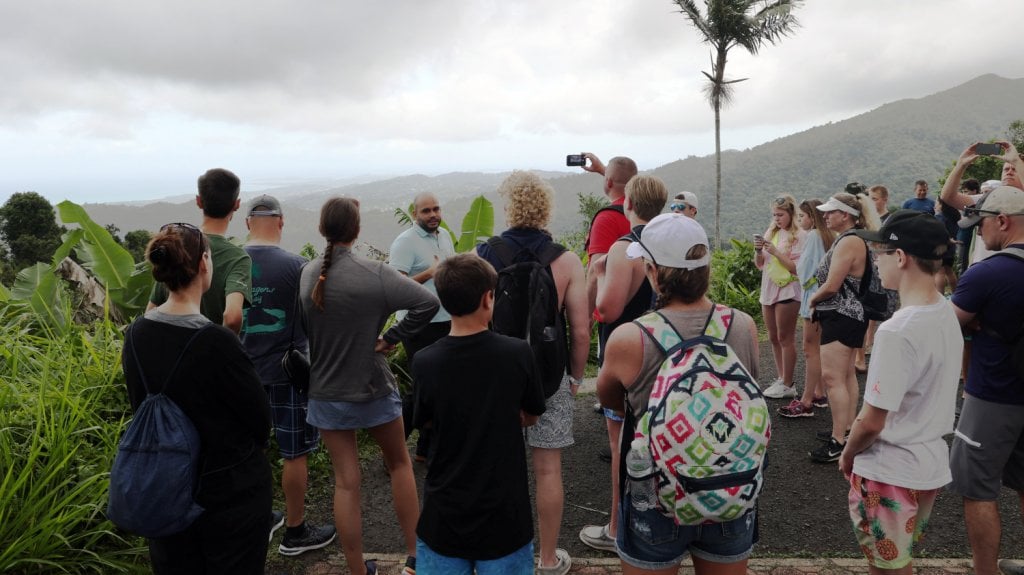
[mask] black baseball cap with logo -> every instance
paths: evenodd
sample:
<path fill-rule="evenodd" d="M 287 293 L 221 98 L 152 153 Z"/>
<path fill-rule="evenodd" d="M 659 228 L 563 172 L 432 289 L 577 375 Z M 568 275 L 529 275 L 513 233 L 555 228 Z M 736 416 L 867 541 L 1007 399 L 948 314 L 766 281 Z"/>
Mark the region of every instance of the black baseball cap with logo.
<path fill-rule="evenodd" d="M 900 249 L 906 253 L 922 259 L 935 260 L 941 259 L 949 249 L 950 238 L 944 226 L 934 216 L 915 210 L 904 209 L 896 211 L 888 217 L 878 231 L 856 230 L 854 234 L 868 241 Z"/>

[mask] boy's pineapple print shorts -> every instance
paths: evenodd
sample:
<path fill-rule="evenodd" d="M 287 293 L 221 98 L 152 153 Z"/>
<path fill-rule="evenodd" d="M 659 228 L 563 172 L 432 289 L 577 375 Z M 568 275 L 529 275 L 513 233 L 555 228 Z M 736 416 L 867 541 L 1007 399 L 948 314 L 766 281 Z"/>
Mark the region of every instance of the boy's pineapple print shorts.
<path fill-rule="evenodd" d="M 866 479 L 852 473 L 850 479 L 851 487 L 848 498 L 850 515 L 857 541 L 869 564 L 881 569 L 899 569 L 910 563 L 913 544 L 921 539 L 926 528 L 939 490 L 915 490 Z"/>

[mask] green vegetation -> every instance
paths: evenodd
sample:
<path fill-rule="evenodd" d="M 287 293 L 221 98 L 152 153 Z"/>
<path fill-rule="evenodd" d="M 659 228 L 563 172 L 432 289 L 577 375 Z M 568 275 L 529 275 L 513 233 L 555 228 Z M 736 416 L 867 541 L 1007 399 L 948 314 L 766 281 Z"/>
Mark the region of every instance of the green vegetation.
<path fill-rule="evenodd" d="M 751 315 L 759 325 L 763 322 L 759 300 L 760 291 L 761 273 L 754 264 L 754 248 L 752 242 L 731 239 L 731 250 L 713 250 L 712 255 L 711 284 L 709 288 L 708 296 L 711 300 L 743 311 Z"/>
<path fill-rule="evenodd" d="M 3 356 L 0 365 L 0 481 L 0 572 L 25 574 L 51 572 L 84 573 L 139 572 L 144 551 L 142 540 L 119 535 L 105 516 L 109 472 L 119 438 L 125 426 L 127 407 L 120 367 L 121 333 L 109 320 L 70 327 L 63 331 L 34 329 L 24 315 L 5 313 L 0 341 Z"/>

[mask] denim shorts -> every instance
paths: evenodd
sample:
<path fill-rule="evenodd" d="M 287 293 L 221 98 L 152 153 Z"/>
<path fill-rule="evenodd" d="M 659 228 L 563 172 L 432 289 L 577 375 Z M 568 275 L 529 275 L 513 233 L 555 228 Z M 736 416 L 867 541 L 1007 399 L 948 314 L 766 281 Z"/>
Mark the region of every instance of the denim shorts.
<path fill-rule="evenodd" d="M 402 406 L 401 399 L 397 390 L 393 390 L 390 394 L 381 398 L 364 402 L 332 401 L 323 401 L 310 398 L 308 402 L 307 413 L 307 422 L 321 430 L 348 430 L 367 429 L 388 423 L 402 416 Z"/>
<path fill-rule="evenodd" d="M 734 520 L 723 523 L 708 523 L 692 526 L 680 526 L 656 508 L 644 511 L 636 511 L 632 506 L 628 494 L 624 494 L 620 501 L 618 531 L 616 539 L 616 550 L 623 562 L 641 569 L 654 570 L 677 566 L 690 554 L 710 562 L 721 563 L 733 563 L 747 559 L 758 539 L 756 510 L 752 510 Z"/>
<path fill-rule="evenodd" d="M 519 549 L 505 556 L 491 560 L 473 560 L 444 556 L 432 550 L 427 544 L 417 537 L 416 546 L 417 553 L 416 566 L 418 575 L 472 575 L 474 571 L 478 575 L 534 575 L 534 550 L 532 541 Z"/>

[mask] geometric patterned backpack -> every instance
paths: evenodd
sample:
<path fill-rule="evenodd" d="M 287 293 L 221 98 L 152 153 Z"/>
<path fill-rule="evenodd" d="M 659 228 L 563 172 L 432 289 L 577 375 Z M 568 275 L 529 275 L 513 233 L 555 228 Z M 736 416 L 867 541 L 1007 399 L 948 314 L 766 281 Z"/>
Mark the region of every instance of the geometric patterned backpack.
<path fill-rule="evenodd" d="M 659 371 L 645 410 L 637 423 L 633 438 L 647 444 L 657 482 L 656 494 L 659 510 L 680 525 L 696 525 L 709 521 L 726 523 L 754 507 L 763 483 L 764 464 L 771 431 L 769 412 L 759 386 L 725 341 L 733 316 L 733 309 L 715 304 L 709 317 L 703 335 L 685 341 L 660 313 L 651 312 L 634 321 L 666 355 Z"/>

